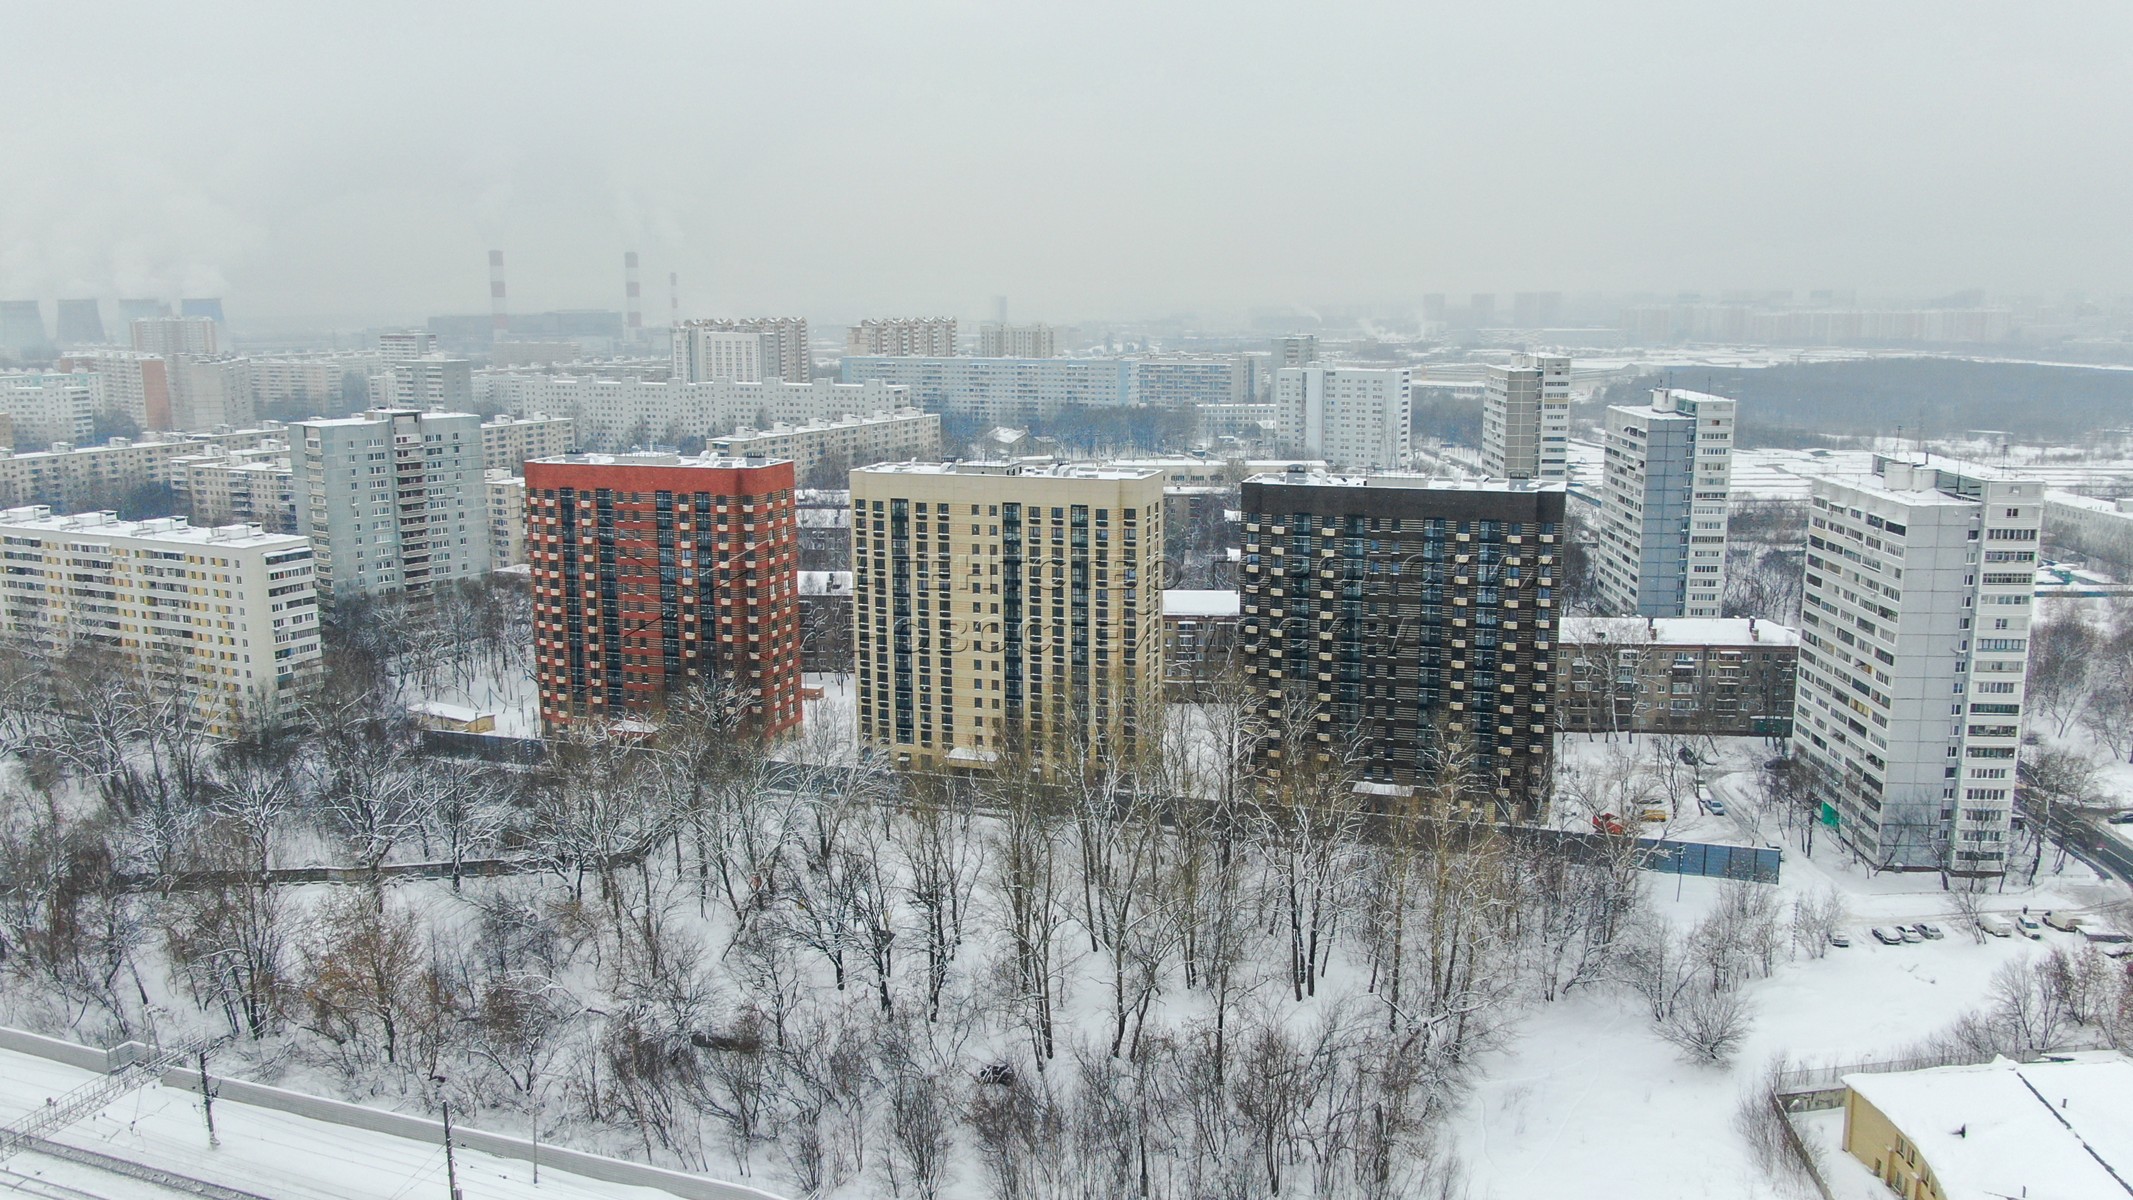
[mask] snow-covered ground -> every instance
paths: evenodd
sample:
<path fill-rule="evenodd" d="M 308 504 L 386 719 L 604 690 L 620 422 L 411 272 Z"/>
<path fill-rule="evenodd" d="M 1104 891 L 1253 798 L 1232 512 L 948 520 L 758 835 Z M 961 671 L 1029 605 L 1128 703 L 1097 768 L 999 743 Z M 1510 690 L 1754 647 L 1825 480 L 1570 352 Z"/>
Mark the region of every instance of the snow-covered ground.
<path fill-rule="evenodd" d="M 1869 878 L 1842 862 L 1831 846 L 1811 858 L 1788 852 L 1780 889 L 1786 899 L 1834 887 L 1847 900 L 1853 945 L 1816 959 L 1799 958 L 1746 985 L 1757 1011 L 1754 1030 L 1731 1069 L 1687 1065 L 1653 1031 L 1635 996 L 1620 989 L 1587 990 L 1537 1009 L 1516 1030 L 1508 1048 L 1483 1063 L 1481 1083 L 1454 1125 L 1473 1200 L 1510 1200 L 1529 1196 L 1587 1195 L 1761 1199 L 1772 1194 L 1731 1123 L 1741 1091 L 1776 1056 L 1829 1066 L 1894 1057 L 1982 1004 L 1992 975 L 2002 964 L 2076 942 L 2074 936 L 2047 932 L 2045 942 L 1991 938 L 1981 945 L 1955 927 L 1950 903 L 1934 877 L 1885 873 Z M 2071 862 L 2065 876 L 2042 876 L 2034 889 L 1997 892 L 1987 907 L 1998 910 L 2090 907 L 2124 898 L 2124 891 Z M 1663 918 L 1686 927 L 1705 915 L 1726 883 L 1699 878 L 1653 878 L 1649 903 Z M 1870 926 L 1936 920 L 1948 931 L 1944 940 L 1887 947 L 1866 935 Z"/>
<path fill-rule="evenodd" d="M 153 1085 L 124 1096 L 97 1113 L 51 1136 L 49 1141 L 279 1200 L 335 1200 L 442 1195 L 447 1187 L 443 1143 L 420 1141 L 224 1100 L 213 1106 L 219 1147 L 209 1146 L 199 1096 L 185 1090 Z M 545 1166 L 536 1186 L 531 1163 L 460 1148 L 454 1152 L 461 1191 L 470 1200 L 546 1197 L 591 1200 L 672 1200 L 669 1192 L 602 1181 Z M 22 1184 L 22 1177 L 79 1190 L 107 1200 L 162 1200 L 188 1194 L 42 1154 L 24 1152 L 9 1158 L 0 1186 L 34 1196 L 54 1193 Z M 94 1074 L 30 1055 L 0 1050 L 0 1105 L 10 1119 L 95 1078 Z"/>

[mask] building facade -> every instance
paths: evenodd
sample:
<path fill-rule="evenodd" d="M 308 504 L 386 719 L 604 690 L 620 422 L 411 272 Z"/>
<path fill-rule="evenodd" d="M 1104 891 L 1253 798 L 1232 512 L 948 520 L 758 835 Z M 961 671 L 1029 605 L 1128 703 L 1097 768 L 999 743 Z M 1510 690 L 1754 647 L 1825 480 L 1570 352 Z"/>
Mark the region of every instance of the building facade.
<path fill-rule="evenodd" d="M 1022 467 L 989 463 L 905 464 L 861 468 L 851 473 L 856 685 L 860 743 L 899 765 L 923 769 L 987 767 L 1018 751 L 1049 767 L 1070 752 L 1130 756 L 1160 744 L 1163 659 L 1161 624 L 1162 484 L 1155 472 L 1084 466 Z"/>
<path fill-rule="evenodd" d="M 812 381 L 813 367 L 807 320 L 800 318 L 748 318 L 740 319 L 697 319 L 683 322 L 672 331 L 673 381 L 684 383 L 715 381 L 757 382 L 771 380 L 803 384 Z M 751 357 L 755 366 L 753 375 L 739 373 Z M 755 335 L 753 340 L 729 335 Z"/>
<path fill-rule="evenodd" d="M 1727 619 L 1571 618 L 1560 622 L 1557 697 L 1558 728 L 1565 732 L 1635 732 L 1706 736 L 1752 736 L 1788 739 L 1792 731 L 1798 649 L 1798 631 L 1754 618 Z"/>
<path fill-rule="evenodd" d="M 167 361 L 180 356 L 211 356 L 218 353 L 219 347 L 216 323 L 211 318 L 184 316 L 158 316 L 133 319 L 130 326 L 132 347 L 135 351 L 160 357 Z"/>
<path fill-rule="evenodd" d="M 1131 403 L 1131 359 L 846 356 L 840 363 L 841 379 L 848 384 L 876 382 L 906 389 L 909 403 L 927 411 L 994 424 L 1018 424 L 1057 416 L 1063 410 L 1078 408 L 1117 408 Z"/>
<path fill-rule="evenodd" d="M 7 570 L 0 577 L 0 633 L 53 654 L 83 640 L 104 646 L 130 660 L 157 683 L 180 690 L 194 724 L 212 737 L 235 736 L 251 718 L 287 709 L 314 678 L 321 649 L 311 546 L 302 536 L 269 534 L 254 526 L 196 527 L 179 517 L 127 523 L 104 511 L 60 517 L 41 505 L 0 511 L 0 554 Z"/>
<path fill-rule="evenodd" d="M 89 371 L 38 372 L 0 375 L 0 410 L 9 413 L 15 444 L 24 448 L 43 448 L 57 443 L 84 444 L 94 440 L 95 420 L 102 403 L 102 377 Z"/>
<path fill-rule="evenodd" d="M 485 472 L 492 568 L 501 569 L 526 563 L 526 490 L 523 476 L 504 469 L 490 469 Z"/>
<path fill-rule="evenodd" d="M 1056 332 L 1051 326 L 1039 323 L 1013 324 L 996 321 L 981 324 L 979 336 L 979 356 L 991 358 L 1049 358 L 1057 355 Z"/>
<path fill-rule="evenodd" d="M 517 474 L 528 459 L 554 457 L 570 454 L 576 450 L 575 422 L 567 417 L 552 417 L 538 414 L 522 417 L 501 414 L 484 421 L 481 426 L 483 465 L 485 470 Z"/>
<path fill-rule="evenodd" d="M 1999 874 L 2006 869 L 2024 711 L 2024 685 L 2044 496 L 2043 483 L 2019 474 L 1932 458 L 1904 461 L 1876 455 L 1871 475 L 1822 476 L 1813 480 L 1792 750 L 1829 823 L 1862 860 L 1877 868 Z"/>
<path fill-rule="evenodd" d="M 175 461 L 217 448 L 246 449 L 283 436 L 283 428 L 271 425 L 259 428 L 183 437 L 162 434 L 140 439 L 114 438 L 102 445 L 79 447 L 57 442 L 58 449 L 17 454 L 0 448 L 0 507 L 44 505 L 62 512 L 119 505 L 131 492 L 147 487 L 172 485 Z"/>
<path fill-rule="evenodd" d="M 1240 353 L 1226 356 L 1189 356 L 1179 355 L 1138 359 L 1133 365 L 1133 403 L 1144 406 L 1171 409 L 1194 409 L 1204 406 L 1254 403 L 1258 398 L 1261 356 Z"/>
<path fill-rule="evenodd" d="M 1358 782 L 1382 795 L 1413 795 L 1456 777 L 1455 801 L 1465 816 L 1505 822 L 1533 822 L 1547 815 L 1552 774 L 1556 621 L 1553 588 L 1561 553 L 1566 494 L 1562 484 L 1452 482 L 1397 475 L 1335 476 L 1299 471 L 1256 477 L 1242 485 L 1241 656 L 1245 678 L 1262 691 L 1267 733 L 1260 760 L 1272 771 L 1285 769 L 1282 757 L 1315 742 L 1320 753 L 1352 757 Z"/>
<path fill-rule="evenodd" d="M 722 680 L 745 702 L 748 728 L 765 737 L 795 729 L 801 721 L 801 637 L 796 578 L 798 558 L 791 463 L 634 454 L 568 456 L 525 464 L 526 546 L 534 598 L 536 670 L 543 721 L 552 730 L 577 723 L 610 724 L 661 710 L 669 691 Z"/>
<path fill-rule="evenodd" d="M 849 415 L 830 421 L 775 426 L 766 430 L 741 429 L 729 436 L 710 439 L 709 450 L 726 457 L 766 457 L 792 460 L 799 480 L 812 486 L 835 486 L 851 468 L 889 461 L 938 460 L 942 450 L 940 416 L 914 408 L 859 416 Z M 815 475 L 823 469 L 840 475 L 836 481 L 815 481 Z"/>
<path fill-rule="evenodd" d="M 374 409 L 355 417 L 294 422 L 289 427 L 299 530 L 316 544 L 320 593 L 329 604 L 379 594 L 403 594 L 420 600 L 440 585 L 483 577 L 491 568 L 479 416 L 471 414 Z"/>
<path fill-rule="evenodd" d="M 1406 369 L 1353 368 L 1314 365 L 1282 368 L 1275 373 L 1274 396 L 1280 441 L 1289 452 L 1327 461 L 1339 470 L 1396 470 L 1409 463 L 1411 444 L 1410 372 Z"/>
<path fill-rule="evenodd" d="M 2054 548 L 2106 561 L 2122 571 L 2133 566 L 2133 498 L 2123 497 L 2112 500 L 2097 499 L 2055 489 L 2045 494 L 2045 528 Z"/>
<path fill-rule="evenodd" d="M 1490 478 L 1562 480 L 1566 478 L 1569 423 L 1571 361 L 1567 356 L 1518 354 L 1506 366 L 1490 366 L 1485 379 L 1482 436 L 1482 467 Z"/>
<path fill-rule="evenodd" d="M 287 444 L 268 440 L 251 449 L 206 448 L 204 453 L 177 458 L 171 463 L 170 486 L 177 503 L 188 512 L 194 523 L 205 526 L 235 523 L 255 525 L 270 533 L 296 533 L 294 482 Z"/>
<path fill-rule="evenodd" d="M 1722 615 L 1735 400 L 1679 389 L 1655 389 L 1649 407 L 1609 406 L 1606 412 L 1605 464 L 1597 543 L 1593 548 L 1595 578 L 1610 615 L 1716 618 Z"/>
<path fill-rule="evenodd" d="M 853 355 L 921 356 L 944 357 L 958 354 L 956 319 L 945 318 L 904 318 L 866 319 L 848 330 L 845 353 Z"/>
<path fill-rule="evenodd" d="M 826 380 L 810 383 L 713 381 L 690 383 L 564 375 L 511 373 L 488 379 L 490 400 L 505 411 L 522 416 L 545 413 L 573 420 L 579 449 L 617 450 L 657 443 L 675 446 L 686 439 L 723 436 L 744 425 L 755 428 L 835 419 L 847 414 L 895 411 L 909 406 L 906 390 L 877 382 L 849 386 Z"/>
<path fill-rule="evenodd" d="M 64 356 L 57 365 L 61 371 L 88 371 L 97 374 L 101 381 L 103 406 L 125 415 L 143 431 L 170 430 L 172 425 L 168 363 L 158 356 L 129 351 L 97 349 Z"/>
<path fill-rule="evenodd" d="M 385 363 L 385 369 L 371 379 L 370 397 L 373 407 L 446 412 L 464 412 L 473 410 L 472 365 L 469 360 L 438 357 L 424 357 Z"/>
<path fill-rule="evenodd" d="M 186 432 L 202 432 L 256 425 L 258 418 L 249 360 L 235 357 L 179 357 L 169 361 L 173 425 Z"/>

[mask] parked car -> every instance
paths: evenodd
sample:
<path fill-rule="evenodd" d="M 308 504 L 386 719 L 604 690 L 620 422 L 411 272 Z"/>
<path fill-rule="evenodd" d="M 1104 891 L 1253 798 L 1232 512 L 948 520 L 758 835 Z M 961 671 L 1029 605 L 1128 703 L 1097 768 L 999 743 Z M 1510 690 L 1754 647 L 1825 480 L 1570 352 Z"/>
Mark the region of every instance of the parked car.
<path fill-rule="evenodd" d="M 1832 947 L 1841 948 L 1849 948 L 1853 944 L 1846 931 L 1836 930 L 1829 932 L 1828 941 Z"/>
<path fill-rule="evenodd" d="M 1914 927 L 1899 925 L 1895 929 L 1903 942 L 1910 944 L 1921 944 L 1925 939 Z"/>
<path fill-rule="evenodd" d="M 1711 815 L 1718 816 L 1724 816 L 1728 813 L 1724 802 L 1716 797 L 1709 797 L 1704 802 L 1704 806 Z"/>
<path fill-rule="evenodd" d="M 1647 807 L 1640 812 L 1638 820 L 1648 823 L 1664 823 L 1670 819 L 1670 815 L 1666 809 L 1658 807 Z"/>
<path fill-rule="evenodd" d="M 2001 938 L 2012 937 L 2015 927 L 1999 916 L 1987 914 L 1978 918 L 1977 924 L 1982 931 L 1991 936 Z"/>
<path fill-rule="evenodd" d="M 2133 824 L 2133 809 L 2127 809 L 2113 814 L 2107 818 L 2108 824 L 2121 825 Z"/>
<path fill-rule="evenodd" d="M 1874 927 L 1869 931 L 1875 939 L 1885 945 L 1901 945 L 1904 939 L 1896 930 L 1886 927 Z"/>
<path fill-rule="evenodd" d="M 1594 815 L 1590 820 L 1596 832 L 1619 836 L 1627 833 L 1627 829 L 1620 817 L 1610 811 Z"/>
<path fill-rule="evenodd" d="M 2079 931 L 2083 920 L 2079 914 L 2059 914 L 2055 912 L 2047 912 L 2044 917 L 2044 923 L 2050 927 L 2057 930 L 2070 933 Z"/>
<path fill-rule="evenodd" d="M 1944 933 L 1937 925 L 1927 922 L 1913 924 L 1912 928 L 1923 937 L 1928 940 L 1940 940 L 1944 938 Z"/>
<path fill-rule="evenodd" d="M 2017 928 L 2022 935 L 2033 940 L 2041 940 L 2042 927 L 2038 919 L 2026 914 L 2015 918 Z"/>

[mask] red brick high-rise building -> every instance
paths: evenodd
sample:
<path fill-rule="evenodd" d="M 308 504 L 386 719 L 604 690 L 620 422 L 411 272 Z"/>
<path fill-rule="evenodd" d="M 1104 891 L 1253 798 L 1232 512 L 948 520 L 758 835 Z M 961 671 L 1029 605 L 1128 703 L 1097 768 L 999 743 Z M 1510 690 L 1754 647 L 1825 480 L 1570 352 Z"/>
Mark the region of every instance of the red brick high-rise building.
<path fill-rule="evenodd" d="M 797 592 L 798 545 L 793 501 L 794 469 L 791 461 L 642 454 L 583 454 L 526 462 L 527 553 L 533 590 L 537 674 L 543 723 L 552 729 L 587 719 L 614 721 L 657 710 L 667 692 L 699 679 L 719 677 L 749 695 L 749 726 L 768 737 L 801 723 L 800 625 Z"/>

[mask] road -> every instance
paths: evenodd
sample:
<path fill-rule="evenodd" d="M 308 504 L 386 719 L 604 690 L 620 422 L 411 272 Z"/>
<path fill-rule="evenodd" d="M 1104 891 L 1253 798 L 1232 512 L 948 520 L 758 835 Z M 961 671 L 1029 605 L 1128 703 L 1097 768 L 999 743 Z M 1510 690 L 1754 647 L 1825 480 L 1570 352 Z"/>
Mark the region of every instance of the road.
<path fill-rule="evenodd" d="M 2059 808 L 2052 811 L 2047 830 L 2051 837 L 2062 842 L 2073 855 L 2101 872 L 2133 886 L 2133 848 L 2110 832 L 2099 818 L 2083 811 Z M 2040 814 L 2025 806 L 2023 814 L 2026 819 L 2037 820 Z"/>

